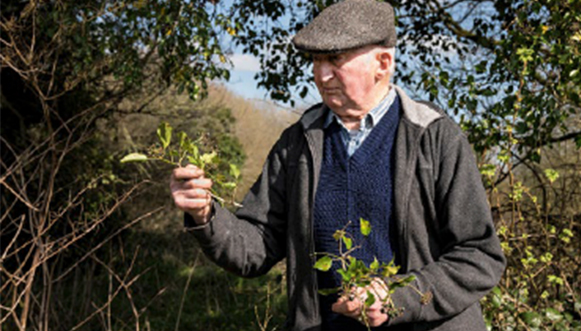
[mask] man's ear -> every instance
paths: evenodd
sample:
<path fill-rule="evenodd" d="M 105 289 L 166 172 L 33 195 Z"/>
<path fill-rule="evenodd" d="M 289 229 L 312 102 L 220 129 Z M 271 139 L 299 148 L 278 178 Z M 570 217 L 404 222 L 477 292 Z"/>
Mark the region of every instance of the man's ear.
<path fill-rule="evenodd" d="M 382 48 L 378 48 L 375 55 L 378 62 L 378 66 L 376 72 L 376 79 L 379 81 L 384 79 L 385 77 L 390 75 L 390 69 L 394 60 L 392 54 L 386 49 Z"/>

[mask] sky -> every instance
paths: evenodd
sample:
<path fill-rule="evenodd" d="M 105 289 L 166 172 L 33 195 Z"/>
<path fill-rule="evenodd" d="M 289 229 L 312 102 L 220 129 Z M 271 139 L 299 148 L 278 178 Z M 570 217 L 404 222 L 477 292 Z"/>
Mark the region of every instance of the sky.
<path fill-rule="evenodd" d="M 263 101 L 270 101 L 267 91 L 266 89 L 257 87 L 257 82 L 254 78 L 255 74 L 260 70 L 260 64 L 258 59 L 252 55 L 248 54 L 235 53 L 229 57 L 233 67 L 231 71 L 229 82 L 222 82 L 226 87 L 235 93 L 247 99 L 253 99 Z M 294 97 L 296 103 L 295 108 L 298 110 L 302 110 L 316 103 L 319 103 L 321 99 L 320 96 L 314 87 L 303 101 L 298 95 Z M 287 107 L 290 105 L 282 105 Z"/>
<path fill-rule="evenodd" d="M 237 94 L 249 99 L 263 99 L 267 98 L 266 90 L 262 88 L 258 88 L 254 79 L 254 74 L 260 70 L 260 64 L 257 58 L 247 54 L 235 54 L 230 57 L 233 65 L 233 69 L 231 72 L 231 76 L 229 81 L 225 83 L 227 87 Z"/>

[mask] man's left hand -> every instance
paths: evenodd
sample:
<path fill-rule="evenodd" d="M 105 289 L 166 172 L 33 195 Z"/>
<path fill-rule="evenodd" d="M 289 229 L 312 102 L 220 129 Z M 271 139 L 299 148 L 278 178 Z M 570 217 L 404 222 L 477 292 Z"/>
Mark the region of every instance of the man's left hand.
<path fill-rule="evenodd" d="M 386 298 L 387 294 L 384 286 L 377 280 L 367 287 L 365 288 L 354 288 L 350 294 L 342 295 L 332 306 L 332 311 L 358 320 L 365 325 L 365 321 L 362 316 L 362 312 L 364 308 L 364 303 L 367 297 L 367 291 L 375 295 L 376 299 L 373 305 L 372 305 L 365 310 L 365 314 L 367 318 L 368 325 L 372 327 L 376 327 L 386 323 L 388 319 L 388 315 L 382 312 L 382 300 Z M 351 296 L 352 301 L 348 296 Z"/>

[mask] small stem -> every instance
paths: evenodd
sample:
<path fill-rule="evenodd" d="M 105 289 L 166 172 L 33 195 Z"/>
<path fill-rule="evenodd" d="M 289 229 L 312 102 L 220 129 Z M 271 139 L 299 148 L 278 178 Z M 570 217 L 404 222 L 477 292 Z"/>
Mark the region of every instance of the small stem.
<path fill-rule="evenodd" d="M 234 201 L 228 201 L 215 194 L 208 190 L 207 192 L 208 192 L 211 197 L 223 203 L 231 204 L 236 207 L 243 207 L 243 205 L 238 203 Z"/>
<path fill-rule="evenodd" d="M 154 157 L 153 160 L 164 162 L 164 163 L 179 167 L 181 167 L 181 165 L 172 161 L 166 159 L 162 157 Z"/>

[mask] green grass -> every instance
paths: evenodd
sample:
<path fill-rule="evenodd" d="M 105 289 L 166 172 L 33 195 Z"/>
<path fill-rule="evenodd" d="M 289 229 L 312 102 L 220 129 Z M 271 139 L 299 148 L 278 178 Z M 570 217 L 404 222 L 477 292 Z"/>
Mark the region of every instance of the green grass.
<path fill-rule="evenodd" d="M 153 229 L 148 226 L 135 229 L 126 241 L 124 258 L 119 254 L 115 254 L 111 264 L 121 276 L 129 269 L 133 253 L 137 251 L 135 262 L 129 279 L 139 274 L 143 273 L 130 289 L 132 299 L 139 316 L 139 330 L 198 330 L 202 331 L 223 330 L 281 330 L 286 316 L 286 288 L 283 266 L 276 266 L 268 275 L 250 279 L 240 278 L 216 266 L 205 258 L 192 235 L 181 231 L 181 224 Z M 127 295 L 124 291 L 115 300 L 111 309 L 114 316 L 111 323 L 113 330 L 136 330 L 137 326 L 135 314 Z M 94 301 L 104 303 L 107 297 L 109 277 L 105 270 L 101 270 L 95 280 Z M 95 330 L 103 330 L 103 324 L 94 321 L 88 329 Z M 113 287 L 119 286 L 117 282 L 113 281 Z"/>

